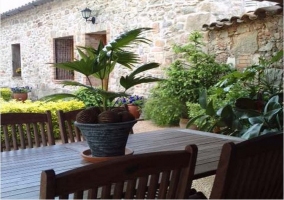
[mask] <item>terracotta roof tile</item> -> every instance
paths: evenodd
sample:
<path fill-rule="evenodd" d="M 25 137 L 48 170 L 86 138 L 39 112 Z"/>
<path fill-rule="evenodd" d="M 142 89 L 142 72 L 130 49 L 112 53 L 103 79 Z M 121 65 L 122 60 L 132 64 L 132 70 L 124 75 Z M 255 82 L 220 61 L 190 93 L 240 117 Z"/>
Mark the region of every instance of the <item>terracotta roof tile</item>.
<path fill-rule="evenodd" d="M 32 1 L 19 7 L 6 11 L 0 14 L 2 20 L 3 19 L 4 19 L 11 16 L 15 15 L 24 11 L 32 9 L 38 6 L 40 6 L 46 3 L 53 1 L 54 0 L 35 0 L 33 1 Z"/>
<path fill-rule="evenodd" d="M 282 13 L 283 13 L 283 6 L 282 4 L 278 4 L 278 5 L 271 6 L 259 8 L 254 11 L 251 11 L 246 13 L 239 17 L 240 16 L 233 16 L 229 19 L 225 18 L 217 21 L 210 24 L 204 24 L 202 27 L 203 30 L 214 30 L 218 29 L 225 28 L 234 24 L 241 23 L 258 19 L 262 19 L 268 16 L 278 15 Z"/>

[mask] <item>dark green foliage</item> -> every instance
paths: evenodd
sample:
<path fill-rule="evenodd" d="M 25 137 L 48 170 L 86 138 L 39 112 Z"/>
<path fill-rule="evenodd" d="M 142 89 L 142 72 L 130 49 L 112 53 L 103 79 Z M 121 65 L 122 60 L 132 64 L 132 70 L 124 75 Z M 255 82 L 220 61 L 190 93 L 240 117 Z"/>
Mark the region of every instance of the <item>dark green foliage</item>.
<path fill-rule="evenodd" d="M 268 102 L 264 105 L 264 109 L 258 109 L 259 102 L 248 98 L 237 99 L 238 104 L 232 105 L 228 104 L 222 107 L 217 110 L 213 100 L 208 101 L 206 91 L 203 91 L 199 99 L 200 108 L 204 109 L 204 113 L 195 116 L 188 122 L 187 127 L 193 124 L 197 124 L 200 131 L 215 132 L 222 134 L 235 136 L 244 138 L 249 139 L 261 135 L 272 132 L 278 132 L 283 131 L 283 93 L 276 94 L 269 98 Z"/>
<path fill-rule="evenodd" d="M 93 107 L 91 106 L 98 107 L 102 104 L 102 98 L 100 94 L 91 92 L 90 90 L 84 88 L 77 90 L 74 94 L 76 95 L 79 100 L 83 101 L 86 107 Z"/>
<path fill-rule="evenodd" d="M 145 119 L 149 119 L 153 121 L 156 125 L 163 126 L 167 126 L 176 125 L 178 124 L 181 112 L 181 106 L 180 102 L 176 99 L 165 95 L 163 90 L 158 87 L 151 89 L 151 95 L 147 100 L 143 108 L 143 112 Z"/>
<path fill-rule="evenodd" d="M 12 99 L 12 92 L 10 88 L 0 88 L 0 97 L 6 101 L 8 101 Z"/>
<path fill-rule="evenodd" d="M 262 112 L 255 112 L 252 110 L 237 109 L 237 110 L 240 114 L 240 115 L 239 119 L 242 120 L 244 125 L 242 130 L 240 130 L 240 134 L 242 138 L 249 139 L 261 135 L 272 132 L 278 132 L 283 131 L 283 93 L 279 93 L 279 94 L 274 95 L 269 99 Z"/>
<path fill-rule="evenodd" d="M 217 83 L 220 77 L 231 71 L 229 65 L 217 63 L 214 56 L 206 53 L 201 50 L 203 45 L 201 41 L 202 37 L 200 33 L 194 31 L 189 38 L 189 43 L 183 46 L 174 46 L 174 50 L 181 58 L 172 63 L 169 67 L 165 69 L 166 76 L 166 80 L 158 83 L 160 85 L 154 91 L 160 94 L 159 96 L 155 95 L 151 96 L 146 103 L 146 108 L 149 100 L 153 106 L 156 101 L 158 107 L 162 98 L 165 98 L 169 104 L 169 106 L 164 105 L 163 109 L 157 110 L 156 115 L 151 115 L 150 119 L 157 122 L 156 118 L 162 116 L 166 113 L 172 113 L 171 102 L 175 102 L 176 104 L 180 104 L 176 109 L 173 115 L 171 122 L 177 122 L 180 117 L 188 118 L 189 111 L 187 106 L 187 102 L 196 103 L 198 102 L 199 95 L 199 91 L 203 89 L 207 89 Z M 186 59 L 183 61 L 182 57 Z"/>
<path fill-rule="evenodd" d="M 197 102 L 198 100 L 199 91 L 203 89 L 207 89 L 212 86 L 216 84 L 222 76 L 232 71 L 229 65 L 216 62 L 215 59 L 215 55 L 211 55 L 206 53 L 202 49 L 204 45 L 201 41 L 203 39 L 201 33 L 197 32 L 193 32 L 189 38 L 189 43 L 183 46 L 174 45 L 175 52 L 183 55 L 187 62 L 183 62 L 184 67 L 188 69 L 190 75 L 188 78 L 190 79 L 189 85 L 193 88 L 199 88 L 199 90 L 195 90 L 195 99 L 189 99 L 190 102 Z"/>
<path fill-rule="evenodd" d="M 257 65 L 248 66 L 244 71 L 236 71 L 229 74 L 221 78 L 221 80 L 217 83 L 215 87 L 210 88 L 209 93 L 210 94 L 218 95 L 216 96 L 221 100 L 225 100 L 232 103 L 238 98 L 243 97 L 251 98 L 253 99 L 262 98 L 262 100 L 267 101 L 272 95 L 283 91 L 283 69 L 279 68 L 276 68 L 278 62 L 282 59 L 283 55 L 283 51 L 279 51 L 277 54 L 270 59 L 266 60 L 264 58 L 260 58 L 259 64 Z"/>

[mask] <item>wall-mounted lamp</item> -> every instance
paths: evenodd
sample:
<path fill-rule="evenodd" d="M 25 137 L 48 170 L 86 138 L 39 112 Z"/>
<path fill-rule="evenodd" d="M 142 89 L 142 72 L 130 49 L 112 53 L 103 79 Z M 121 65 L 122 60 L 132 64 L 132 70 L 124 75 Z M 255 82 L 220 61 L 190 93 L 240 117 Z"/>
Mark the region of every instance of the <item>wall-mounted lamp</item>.
<path fill-rule="evenodd" d="M 91 16 L 91 12 L 92 12 L 90 9 L 86 8 L 85 9 L 81 11 L 83 18 L 87 20 L 86 21 L 91 21 L 93 25 L 94 23 L 95 25 L 95 19 L 96 21 L 95 17 L 93 17 L 89 20 L 88 20 Z"/>

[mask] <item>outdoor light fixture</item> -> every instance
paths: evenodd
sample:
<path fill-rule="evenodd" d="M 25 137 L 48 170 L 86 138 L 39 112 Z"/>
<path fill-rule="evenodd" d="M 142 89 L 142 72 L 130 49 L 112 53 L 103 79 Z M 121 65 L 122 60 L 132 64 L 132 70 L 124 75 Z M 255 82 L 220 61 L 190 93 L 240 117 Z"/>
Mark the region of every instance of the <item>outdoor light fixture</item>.
<path fill-rule="evenodd" d="M 95 17 L 93 17 L 89 20 L 88 20 L 91 16 L 91 12 L 92 12 L 89 8 L 85 8 L 85 9 L 81 11 L 83 18 L 87 20 L 85 21 L 91 21 L 93 25 L 94 23 L 95 25 L 95 19 L 96 21 Z"/>

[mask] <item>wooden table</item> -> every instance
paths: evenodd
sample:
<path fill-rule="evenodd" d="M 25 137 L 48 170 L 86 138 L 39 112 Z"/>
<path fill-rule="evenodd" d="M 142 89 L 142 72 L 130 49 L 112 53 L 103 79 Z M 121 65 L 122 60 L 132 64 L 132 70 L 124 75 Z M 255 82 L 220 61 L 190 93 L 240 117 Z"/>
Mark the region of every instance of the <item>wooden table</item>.
<path fill-rule="evenodd" d="M 53 169 L 58 173 L 85 165 L 89 163 L 82 159 L 80 152 L 89 148 L 85 142 L 75 142 L 77 143 L 64 144 L 60 144 L 52 146 L 6 152 L 1 152 L 1 198 L 6 199 L 15 199 L 19 198 L 38 199 L 39 195 L 40 174 L 42 170 Z M 133 149 L 135 154 L 168 150 L 182 150 L 188 144 L 196 144 L 198 147 L 198 153 L 197 164 L 195 172 L 195 179 L 215 174 L 219 158 L 222 145 L 228 141 L 239 142 L 243 139 L 233 137 L 220 135 L 185 129 L 166 129 L 162 130 L 130 135 L 128 140 L 127 147 Z"/>

